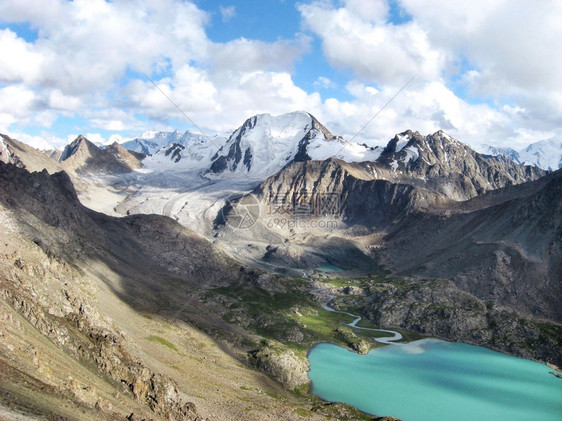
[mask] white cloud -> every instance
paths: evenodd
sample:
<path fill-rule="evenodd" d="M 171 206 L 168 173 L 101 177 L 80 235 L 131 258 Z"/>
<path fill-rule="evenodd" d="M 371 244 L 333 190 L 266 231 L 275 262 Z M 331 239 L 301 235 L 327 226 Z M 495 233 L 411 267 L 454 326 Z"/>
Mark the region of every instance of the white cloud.
<path fill-rule="evenodd" d="M 33 91 L 21 85 L 11 85 L 0 89 L 0 129 L 3 132 L 8 132 L 11 125 L 15 123 L 32 117 L 36 102 L 36 96 Z"/>
<path fill-rule="evenodd" d="M 226 23 L 227 22 L 233 19 L 236 15 L 236 10 L 235 6 L 227 6 L 229 7 L 220 6 L 219 9 L 222 19 L 222 21 Z"/>
<path fill-rule="evenodd" d="M 459 60 L 464 60 L 469 67 L 463 78 L 467 91 L 479 97 L 490 97 L 500 102 L 515 103 L 524 110 L 514 123 L 545 129 L 556 130 L 562 123 L 561 107 L 562 103 L 562 33 L 562 4 L 557 1 L 534 2 L 498 0 L 482 1 L 477 4 L 455 0 L 400 0 L 406 10 L 422 27 L 428 28 L 427 35 L 434 46 L 446 49 Z"/>
<path fill-rule="evenodd" d="M 135 131 L 143 129 L 143 122 L 139 121 L 132 112 L 129 112 L 119 108 L 102 108 L 104 109 L 86 110 L 82 115 L 89 123 L 92 128 L 113 131 Z"/>
<path fill-rule="evenodd" d="M 318 90 L 318 88 L 323 89 L 332 89 L 337 87 L 337 83 L 336 83 L 328 78 L 320 75 L 314 83 L 314 85 Z"/>
<path fill-rule="evenodd" d="M 275 114 L 301 109 L 312 112 L 336 134 L 351 136 L 382 107 L 413 74 L 420 74 L 359 136 L 370 141 L 385 142 L 395 133 L 409 128 L 427 133 L 441 128 L 463 141 L 511 145 L 549 137 L 562 126 L 562 35 L 559 23 L 562 18 L 560 2 L 520 2 L 489 0 L 469 3 L 458 0 L 401 0 L 397 3 L 412 20 L 399 24 L 389 23 L 390 9 L 387 0 L 316 1 L 298 6 L 306 33 L 270 42 L 241 38 L 221 43 L 212 42 L 206 35 L 207 14 L 188 1 L 171 0 L 155 1 L 50 0 L 0 0 L 0 15 L 4 22 L 26 22 L 37 31 L 38 39 L 26 42 L 9 29 L 0 30 L 0 50 L 10 59 L 0 61 L 0 93 L 0 131 L 20 131 L 28 125 L 51 126 L 58 116 L 79 116 L 89 123 L 85 130 L 139 131 L 168 127 L 171 118 L 180 121 L 185 118 L 140 72 L 145 72 L 155 80 L 159 88 L 202 127 L 213 130 L 232 130 L 252 114 L 264 112 Z M 340 84 L 352 98 L 345 101 L 302 90 L 295 82 L 296 62 L 310 52 L 314 44 L 311 35 L 319 38 L 326 59 L 335 69 L 351 69 L 356 77 Z M 313 86 L 324 94 L 339 87 L 323 69 L 314 69 Z M 225 19 L 234 17 L 237 10 L 232 6 L 219 9 Z M 475 95 L 469 102 L 455 94 L 455 89 Z M 478 105 L 478 97 L 487 101 Z"/>
<path fill-rule="evenodd" d="M 72 96 L 63 94 L 60 90 L 56 89 L 48 93 L 48 106 L 53 109 L 57 110 L 76 111 L 83 107 L 84 105 L 80 97 Z"/>
<path fill-rule="evenodd" d="M 547 132 L 536 130 L 523 131 L 510 127 L 514 113 L 522 111 L 505 109 L 497 110 L 485 104 L 473 105 L 462 100 L 441 82 L 424 83 L 419 81 L 412 89 L 406 90 L 381 111 L 386 102 L 396 93 L 396 88 L 386 87 L 377 93 L 369 92 L 369 86 L 355 82 L 348 84 L 348 90 L 356 97 L 349 101 L 340 101 L 334 98 L 327 99 L 321 107 L 319 113 L 324 124 L 334 133 L 343 135 L 348 139 L 355 135 L 377 113 L 377 117 L 357 135 L 357 139 L 375 145 L 384 145 L 395 133 L 410 129 L 426 134 L 442 129 L 458 139 L 473 145 L 488 143 L 519 148 L 536 139 L 544 138 Z"/>
<path fill-rule="evenodd" d="M 186 67 L 172 79 L 168 78 L 156 81 L 159 88 L 191 118 L 199 125 L 214 131 L 233 130 L 250 116 L 259 113 L 279 114 L 297 110 L 313 110 L 318 108 L 322 102 L 318 93 L 309 94 L 295 85 L 290 74 L 285 72 L 276 72 L 260 71 L 236 73 L 236 77 L 226 78 L 221 74 L 216 75 L 200 70 Z M 128 88 L 129 94 L 144 110 L 152 118 L 163 121 L 171 117 L 182 120 L 186 119 L 163 94 L 151 84 L 135 81 Z"/>
<path fill-rule="evenodd" d="M 366 101 L 367 103 L 371 102 L 372 96 L 378 94 L 379 90 L 372 86 L 369 86 L 359 82 L 355 81 L 350 81 L 346 86 L 347 91 L 355 97 L 362 100 Z"/>
<path fill-rule="evenodd" d="M 8 29 L 0 30 L 0 51 L 2 51 L 3 58 L 0 62 L 0 82 L 5 83 L 35 83 L 40 77 L 40 72 L 43 62 L 43 57 L 38 52 L 34 51 L 33 45 L 18 37 L 15 33 Z"/>
<path fill-rule="evenodd" d="M 194 113 L 198 114 L 206 111 L 217 112 L 220 107 L 216 98 L 217 90 L 205 71 L 187 65 L 179 69 L 173 78 L 164 78 L 155 82 L 157 86 L 149 82 L 134 81 L 124 90 L 131 99 L 134 106 L 138 107 L 140 111 L 155 119 L 164 121 L 172 117 L 180 119 L 185 119 L 181 111 L 190 115 Z"/>
<path fill-rule="evenodd" d="M 387 19 L 389 11 L 389 6 L 386 0 L 345 0 L 344 3 L 349 12 L 366 20 L 376 23 L 384 23 Z"/>
<path fill-rule="evenodd" d="M 424 77 L 431 79 L 438 77 L 447 59 L 442 51 L 432 47 L 424 30 L 415 22 L 397 26 L 380 19 L 387 14 L 373 13 L 368 6 L 362 14 L 362 3 L 354 1 L 345 6 L 337 8 L 326 2 L 316 2 L 299 6 L 306 27 L 321 38 L 323 51 L 328 60 L 335 66 L 342 69 L 352 69 L 357 76 L 364 81 L 398 85 L 404 83 L 411 77 L 418 72 Z"/>
<path fill-rule="evenodd" d="M 50 10 L 51 2 L 36 5 L 37 9 L 19 1 L 5 1 L 0 4 L 0 15 L 5 20 L 12 19 L 30 22 L 39 27 L 39 39 L 31 44 L 15 38 L 4 30 L 0 40 L 0 45 L 8 44 L 14 55 L 15 67 L 20 60 L 34 63 L 34 78 L 24 72 L 19 78 L 35 85 L 56 87 L 66 95 L 82 95 L 95 90 L 108 89 L 130 67 L 150 72 L 151 67 L 167 58 L 173 66 L 205 57 L 208 42 L 203 26 L 207 19 L 206 15 L 192 4 L 172 1 L 148 2 L 118 2 L 110 3 L 100 0 L 94 1 L 54 2 L 54 6 L 58 13 L 41 16 L 36 10 Z M 13 76 L 14 69 L 6 73 Z"/>
<path fill-rule="evenodd" d="M 101 144 L 105 144 L 107 141 L 107 139 L 106 139 L 98 133 L 86 133 L 84 136 L 89 140 L 94 143 Z"/>
<path fill-rule="evenodd" d="M 409 13 L 424 27 L 429 29 L 427 33 L 433 44 L 446 48 L 457 54 L 462 53 L 470 63 L 479 69 L 483 81 L 490 79 L 495 82 L 486 85 L 486 92 L 496 94 L 505 88 L 530 89 L 553 88 L 558 90 L 562 84 L 562 74 L 559 70 L 562 66 L 562 45 L 559 41 L 562 34 L 560 23 L 562 16 L 562 5 L 557 1 L 529 2 L 500 0 L 482 1 L 476 6 L 472 3 L 455 0 L 402 0 L 401 2 Z M 449 19 L 443 19 L 443 12 L 447 13 Z"/>
<path fill-rule="evenodd" d="M 244 72 L 260 70 L 287 70 L 291 69 L 295 60 L 308 51 L 310 42 L 309 37 L 301 37 L 293 41 L 281 40 L 272 43 L 267 42 L 242 38 L 225 43 L 209 44 L 209 60 L 215 72 L 224 74 L 228 77 L 232 77 L 232 72 Z"/>
<path fill-rule="evenodd" d="M 389 23 L 387 1 L 353 1 L 338 2 L 318 1 L 299 6 L 305 27 L 319 37 L 326 58 L 336 67 L 353 70 L 358 79 L 347 84 L 347 90 L 355 97 L 350 101 L 326 100 L 323 111 L 330 122 L 350 135 L 370 118 L 416 71 L 420 70 L 417 79 L 401 93 L 361 135 L 385 141 L 395 132 L 409 128 L 423 132 L 444 129 L 460 139 L 472 143 L 486 142 L 511 146 L 550 136 L 562 126 L 562 45 L 559 41 L 562 37 L 562 9 L 559 2 L 542 2 L 540 8 L 536 3 L 499 0 L 468 2 L 457 0 L 399 0 L 399 5 L 411 19 L 404 23 Z M 475 97 L 469 102 L 458 97 L 453 91 L 457 86 Z M 381 92 L 375 97 L 368 95 L 365 84 L 373 83 Z M 478 98 L 494 100 L 478 104 Z"/>
<path fill-rule="evenodd" d="M 55 144 L 62 144 L 63 140 L 55 137 L 43 134 L 40 136 L 34 136 L 19 132 L 14 132 L 10 133 L 10 137 L 14 138 L 35 148 L 44 151 L 55 149 Z"/>

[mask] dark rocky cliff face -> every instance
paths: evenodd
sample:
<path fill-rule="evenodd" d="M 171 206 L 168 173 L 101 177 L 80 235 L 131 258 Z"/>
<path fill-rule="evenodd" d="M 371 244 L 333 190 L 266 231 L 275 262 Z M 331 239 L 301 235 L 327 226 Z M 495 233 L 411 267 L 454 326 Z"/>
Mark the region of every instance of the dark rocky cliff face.
<path fill-rule="evenodd" d="M 401 228 L 388 235 L 385 242 L 387 250 L 384 254 L 386 261 L 399 273 L 425 277 L 450 278 L 461 288 L 485 300 L 493 300 L 528 315 L 562 322 L 562 314 L 558 299 L 562 293 L 562 171 L 557 171 L 539 180 L 511 188 L 507 191 L 483 196 L 447 213 L 421 215 L 404 223 Z"/>
<path fill-rule="evenodd" d="M 383 229 L 390 224 L 396 223 L 409 214 L 431 207 L 440 207 L 449 202 L 445 195 L 405 183 L 371 179 L 368 172 L 369 164 L 349 164 L 334 158 L 323 162 L 318 161 L 300 162 L 290 165 L 281 172 L 262 183 L 253 192 L 266 204 L 272 201 L 289 203 L 298 202 L 309 204 L 321 201 L 324 196 L 335 195 L 339 205 L 336 212 L 347 226 L 360 225 L 373 229 Z"/>
<path fill-rule="evenodd" d="M 548 324 L 523 318 L 516 312 L 493 302 L 482 300 L 458 288 L 451 280 L 420 281 L 403 281 L 398 284 L 384 283 L 374 286 L 366 293 L 368 302 L 363 313 L 365 317 L 382 326 L 399 326 L 409 330 L 441 338 L 485 346 L 520 357 L 544 360 L 558 365 L 562 364 L 560 349 L 562 345 L 562 327 L 554 324 Z"/>

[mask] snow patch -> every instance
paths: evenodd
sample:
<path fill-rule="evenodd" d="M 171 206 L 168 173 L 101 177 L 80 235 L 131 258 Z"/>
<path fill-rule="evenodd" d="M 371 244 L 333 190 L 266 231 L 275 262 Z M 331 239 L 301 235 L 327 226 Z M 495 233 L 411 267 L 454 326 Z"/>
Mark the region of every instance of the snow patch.
<path fill-rule="evenodd" d="M 408 135 L 407 134 L 405 135 L 398 134 L 397 136 L 398 138 L 398 142 L 397 140 L 395 152 L 400 152 L 408 143 L 411 139 L 412 138 Z"/>
<path fill-rule="evenodd" d="M 159 171 L 175 170 L 175 171 L 198 170 L 207 169 L 211 164 L 213 157 L 226 142 L 225 137 L 215 137 L 211 142 L 205 138 L 195 138 L 191 137 L 184 137 L 182 143 L 176 143 L 180 146 L 174 149 L 178 152 L 174 155 L 168 151 L 174 146 L 170 145 L 164 146 L 151 156 L 147 157 L 143 162 L 144 166 L 149 169 Z"/>
<path fill-rule="evenodd" d="M 2 161 L 8 163 L 9 155 L 9 151 L 6 145 L 2 136 L 0 136 L 0 161 Z"/>
<path fill-rule="evenodd" d="M 411 161 L 415 162 L 419 159 L 420 153 L 417 147 L 413 146 L 410 146 L 403 150 L 406 152 L 406 157 L 405 155 L 404 161 L 406 164 L 410 162 Z"/>

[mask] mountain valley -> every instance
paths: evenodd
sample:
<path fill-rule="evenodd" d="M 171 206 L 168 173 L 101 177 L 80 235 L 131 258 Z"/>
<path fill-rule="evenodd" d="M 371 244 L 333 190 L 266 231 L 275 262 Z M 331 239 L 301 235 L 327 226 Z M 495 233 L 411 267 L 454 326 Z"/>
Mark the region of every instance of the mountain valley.
<path fill-rule="evenodd" d="M 68 419 L 94 418 L 101 412 L 106 419 L 376 419 L 349 406 L 324 402 L 308 393 L 307 352 L 317 342 L 332 342 L 360 353 L 381 345 L 373 339 L 387 334 L 361 331 L 343 324 L 342 316 L 322 308 L 328 303 L 334 309 L 363 316 L 363 327 L 397 330 L 407 342 L 428 336 L 479 345 L 518 356 L 562 366 L 562 314 L 560 309 L 562 261 L 562 172 L 519 164 L 502 155 L 482 155 L 442 131 L 425 136 L 409 130 L 396 135 L 385 147 L 370 147 L 335 136 L 309 113 L 295 112 L 276 117 L 265 114 L 251 117 L 228 137 L 161 132 L 100 148 L 81 135 L 60 153 L 42 153 L 2 134 L 0 141 L 0 213 L 3 236 L 0 247 L 2 385 L 0 389 L 0 413 Z"/>

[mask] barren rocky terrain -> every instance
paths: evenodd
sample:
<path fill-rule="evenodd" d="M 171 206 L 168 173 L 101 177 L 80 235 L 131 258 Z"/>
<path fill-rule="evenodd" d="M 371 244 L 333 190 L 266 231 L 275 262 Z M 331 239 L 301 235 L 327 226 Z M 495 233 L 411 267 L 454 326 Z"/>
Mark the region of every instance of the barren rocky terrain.
<path fill-rule="evenodd" d="M 562 199 L 560 174 L 519 166 L 500 158 L 483 157 L 440 132 L 428 137 L 407 131 L 391 141 L 376 163 L 349 163 L 335 159 L 323 161 L 297 160 L 265 180 L 208 176 L 198 171 L 159 171 L 143 168 L 136 156 L 116 145 L 102 151 L 82 137 L 69 146 L 68 158 L 59 162 L 4 135 L 0 167 L 0 277 L 2 386 L 0 390 L 0 415 L 8 418 L 103 419 L 373 419 L 346 405 L 325 403 L 308 394 L 307 352 L 315 343 L 329 341 L 363 353 L 380 344 L 373 339 L 386 333 L 352 329 L 345 314 L 330 312 L 321 306 L 330 300 L 332 308 L 363 316 L 362 327 L 397 329 L 406 341 L 429 336 L 481 345 L 515 355 L 561 365 L 560 284 Z M 411 158 L 415 147 L 420 159 Z"/>
<path fill-rule="evenodd" d="M 0 198 L 3 233 L 0 257 L 0 277 L 2 284 L 2 339 L 0 352 L 4 372 L 0 400 L 6 413 L 69 419 L 99 418 L 122 419 L 133 414 L 134 419 L 329 419 L 364 419 L 363 415 L 345 406 L 324 404 L 312 397 L 304 397 L 289 390 L 307 385 L 304 345 L 294 350 L 284 348 L 274 337 L 281 337 L 280 331 L 298 331 L 299 324 L 282 315 L 296 305 L 319 308 L 307 291 L 307 283 L 296 283 L 244 268 L 214 249 L 208 241 L 164 216 L 134 216 L 118 219 L 91 211 L 81 206 L 67 174 L 29 173 L 24 169 L 0 163 Z M 263 314 L 253 307 L 236 314 L 233 287 L 251 296 L 262 296 L 270 301 L 279 294 L 279 313 Z M 310 331 L 305 344 L 326 337 Z M 275 381 L 255 370 L 253 366 L 270 375 Z M 305 296 L 288 292 L 299 288 Z M 297 343 L 305 337 L 296 333 Z"/>

